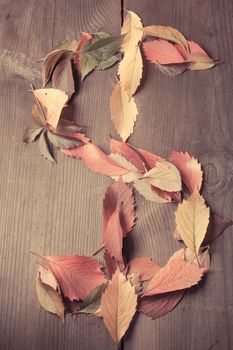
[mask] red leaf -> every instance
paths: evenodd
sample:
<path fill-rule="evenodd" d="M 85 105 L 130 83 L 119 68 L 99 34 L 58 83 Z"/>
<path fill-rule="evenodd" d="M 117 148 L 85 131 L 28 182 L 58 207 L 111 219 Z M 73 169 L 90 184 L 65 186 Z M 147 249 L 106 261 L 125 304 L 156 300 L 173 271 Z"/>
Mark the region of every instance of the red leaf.
<path fill-rule="evenodd" d="M 157 162 L 159 161 L 163 161 L 164 160 L 163 158 L 145 150 L 141 149 L 135 149 L 140 155 L 146 167 L 147 171 L 148 171 L 154 167 L 155 167 Z"/>
<path fill-rule="evenodd" d="M 177 152 L 173 151 L 170 156 L 170 161 L 176 166 L 180 173 L 183 181 L 191 194 L 196 191 L 200 191 L 201 186 L 202 182 L 202 177 L 203 173 L 202 172 L 200 163 L 190 154 L 188 152 L 182 153 L 184 152 Z"/>
<path fill-rule="evenodd" d="M 121 208 L 117 208 L 113 213 L 109 219 L 105 228 L 103 232 L 103 241 L 106 251 L 119 262 L 123 264 L 122 250 L 123 244 L 123 233 L 120 221 L 119 213 Z"/>
<path fill-rule="evenodd" d="M 176 291 L 157 295 L 147 297 L 143 297 L 143 298 L 139 300 L 138 309 L 138 311 L 146 315 L 155 319 L 165 315 L 169 312 L 173 310 L 183 297 L 185 292 L 185 290 L 178 290 L 180 291 Z"/>
<path fill-rule="evenodd" d="M 146 58 L 151 62 L 157 64 L 174 64 L 183 63 L 186 61 L 185 60 L 181 54 L 180 54 L 175 45 L 172 44 L 165 40 L 156 40 L 148 42 L 147 42 L 143 44 L 143 48 Z"/>
<path fill-rule="evenodd" d="M 69 150 L 69 153 L 62 151 L 65 153 L 76 158 L 82 159 L 88 169 L 94 172 L 99 173 L 110 176 L 120 176 L 129 173 L 129 170 L 125 169 L 119 165 L 111 159 L 97 146 L 94 144 L 90 143 L 83 146 Z"/>
<path fill-rule="evenodd" d="M 160 269 L 156 275 L 151 279 L 149 283 L 146 291 L 144 295 L 147 296 L 185 289 L 190 287 L 198 283 L 206 270 L 205 268 L 199 268 L 198 266 L 189 263 L 185 261 L 183 256 L 183 252 L 177 256 L 172 257 L 164 267 Z"/>
<path fill-rule="evenodd" d="M 86 42 L 92 38 L 93 37 L 89 34 L 84 32 L 81 32 L 82 38 L 79 43 L 77 48 L 74 54 L 74 62 L 77 68 L 79 73 L 81 74 L 81 70 L 79 56 L 80 51 L 83 46 Z"/>
<path fill-rule="evenodd" d="M 131 231 L 134 225 L 135 221 L 135 209 L 133 191 L 132 187 L 130 185 L 126 184 L 120 179 L 112 185 L 107 188 L 103 202 L 103 232 L 105 231 L 109 221 L 112 215 L 116 209 L 120 208 L 119 214 L 120 222 L 122 227 L 123 235 L 124 236 L 130 231 Z"/>
<path fill-rule="evenodd" d="M 145 257 L 136 257 L 129 262 L 128 267 L 128 275 L 135 274 L 139 274 L 140 279 L 143 281 L 145 281 L 151 279 L 160 269 L 160 267 L 150 259 Z"/>
<path fill-rule="evenodd" d="M 229 226 L 233 225 L 233 221 L 229 219 L 226 219 L 218 215 L 213 212 L 211 212 L 210 216 L 210 220 L 206 235 L 205 234 L 205 238 L 202 244 L 203 246 L 206 245 L 210 244 L 213 240 L 221 235 Z"/>
<path fill-rule="evenodd" d="M 96 286 L 106 282 L 103 272 L 101 270 L 101 265 L 96 261 L 90 258 L 90 257 L 74 255 L 75 256 L 48 256 L 44 258 L 48 266 L 54 275 L 65 297 L 68 297 L 71 301 L 75 300 L 84 299 Z"/>
<path fill-rule="evenodd" d="M 113 274 L 116 272 L 117 268 L 117 266 L 118 266 L 116 261 L 114 257 L 113 259 L 110 254 L 106 251 L 104 253 L 105 266 L 106 265 L 108 275 L 109 279 L 111 279 Z"/>

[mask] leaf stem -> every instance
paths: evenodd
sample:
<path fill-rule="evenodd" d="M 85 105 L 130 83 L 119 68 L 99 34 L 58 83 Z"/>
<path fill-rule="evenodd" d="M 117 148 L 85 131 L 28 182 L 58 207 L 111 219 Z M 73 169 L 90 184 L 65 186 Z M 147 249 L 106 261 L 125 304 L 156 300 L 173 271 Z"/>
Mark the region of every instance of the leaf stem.
<path fill-rule="evenodd" d="M 105 245 L 104 243 L 100 245 L 90 256 L 94 256 L 104 249 Z"/>

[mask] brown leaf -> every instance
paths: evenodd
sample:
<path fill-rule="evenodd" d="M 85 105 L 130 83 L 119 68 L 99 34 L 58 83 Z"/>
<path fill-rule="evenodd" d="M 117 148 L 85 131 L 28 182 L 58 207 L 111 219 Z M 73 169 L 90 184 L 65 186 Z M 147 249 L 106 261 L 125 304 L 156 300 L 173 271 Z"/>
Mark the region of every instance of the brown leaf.
<path fill-rule="evenodd" d="M 202 183 L 203 172 L 202 172 L 200 163 L 193 156 L 187 152 L 183 153 L 184 152 L 177 152 L 173 151 L 170 156 L 170 161 L 176 166 L 179 171 L 181 175 L 182 181 L 184 182 L 188 189 L 191 194 L 196 191 L 199 192 L 201 187 Z"/>
<path fill-rule="evenodd" d="M 150 279 L 160 270 L 160 266 L 155 263 L 150 259 L 145 257 L 137 257 L 133 259 L 128 263 L 128 275 L 135 274 L 139 274 L 140 279 L 143 281 L 149 280 Z"/>
<path fill-rule="evenodd" d="M 218 215 L 213 212 L 210 212 L 210 220 L 204 240 L 202 244 L 204 246 L 209 244 L 213 242 L 212 241 L 218 237 L 223 234 L 223 233 L 229 226 L 233 225 L 233 220 L 227 219 L 224 218 Z"/>
<path fill-rule="evenodd" d="M 127 50 L 121 62 L 120 61 L 118 72 L 120 79 L 121 84 L 126 92 L 127 92 L 130 98 L 132 97 L 132 96 L 136 91 L 140 83 L 140 81 L 142 77 L 142 71 L 143 67 L 142 58 L 140 50 L 141 49 L 137 46 L 133 46 L 133 47 Z"/>
<path fill-rule="evenodd" d="M 119 81 L 112 93 L 110 100 L 110 106 L 111 118 L 113 121 L 115 128 L 117 132 L 121 137 L 123 141 L 126 141 L 127 139 L 133 131 L 134 124 L 136 120 L 138 113 L 137 107 L 133 97 L 130 99 L 128 94 L 123 87 Z"/>
<path fill-rule="evenodd" d="M 185 291 L 186 290 L 178 290 L 180 291 L 175 291 L 167 293 L 156 295 L 143 297 L 143 298 L 139 300 L 139 302 L 137 310 L 142 313 L 154 319 L 158 318 L 165 315 L 169 312 L 173 310 L 178 303 L 180 302 L 184 295 Z"/>
<path fill-rule="evenodd" d="M 56 67 L 53 73 L 52 78 L 52 87 L 60 90 L 64 92 L 70 99 L 71 97 L 75 91 L 74 81 L 71 62 L 71 55 L 69 54 L 67 55 L 66 55 Z"/>
<path fill-rule="evenodd" d="M 106 251 L 104 251 L 104 257 L 108 278 L 111 279 L 113 274 L 116 272 L 118 266 L 115 258 L 112 258 L 110 254 Z"/>
<path fill-rule="evenodd" d="M 144 295 L 147 296 L 185 289 L 190 287 L 198 283 L 206 270 L 205 268 L 200 268 L 194 264 L 189 264 L 191 263 L 185 261 L 183 256 L 183 252 L 177 256 L 173 257 L 168 262 L 165 266 L 160 269 L 150 281 L 148 285 L 147 289 Z"/>
<path fill-rule="evenodd" d="M 53 273 L 65 297 L 68 297 L 71 301 L 74 300 L 84 299 L 91 291 L 94 288 L 98 285 L 105 283 L 104 273 L 100 270 L 102 266 L 96 261 L 90 258 L 90 257 L 74 255 L 75 256 L 48 256 L 44 258 L 48 266 Z"/>
<path fill-rule="evenodd" d="M 123 233 L 120 221 L 119 212 L 120 214 L 120 208 L 117 208 L 112 214 L 109 219 L 105 228 L 103 231 L 103 243 L 106 250 L 110 255 L 110 256 L 115 258 L 116 260 L 122 264 L 123 264 L 122 250 L 123 244 Z"/>
<path fill-rule="evenodd" d="M 135 289 L 126 278 L 123 273 L 122 274 L 118 268 L 110 282 L 108 287 L 102 296 L 101 303 L 101 307 L 104 323 L 114 341 L 118 344 L 124 335 L 127 330 L 132 319 L 136 311 L 137 301 L 137 296 L 135 292 Z"/>
<path fill-rule="evenodd" d="M 203 197 L 197 192 L 194 192 L 188 199 L 183 201 L 178 207 L 176 214 L 176 229 L 180 235 L 186 246 L 198 256 L 199 249 L 204 239 L 208 225 L 209 221 L 209 209 L 205 204 Z"/>
<path fill-rule="evenodd" d="M 189 49 L 187 41 L 182 33 L 180 32 L 176 29 L 172 27 L 165 26 L 159 25 L 156 26 L 154 25 L 150 26 L 148 26 L 143 28 L 143 32 L 148 36 L 151 36 L 163 39 L 177 43 L 181 45 L 187 50 Z"/>
<path fill-rule="evenodd" d="M 131 231 L 135 223 L 135 202 L 133 194 L 133 190 L 131 186 L 126 184 L 120 179 L 112 185 L 107 188 L 103 202 L 103 232 L 105 231 L 109 221 L 114 212 L 119 209 L 119 217 L 124 237 L 127 233 Z"/>
<path fill-rule="evenodd" d="M 125 34 L 126 36 L 124 41 L 121 47 L 122 48 L 122 52 L 124 52 L 137 45 L 139 41 L 141 41 L 143 36 L 143 32 L 139 29 L 142 29 L 142 25 L 140 17 L 135 13 L 131 11 L 128 11 L 128 13 L 124 20 L 123 25 L 121 29 L 121 34 Z"/>

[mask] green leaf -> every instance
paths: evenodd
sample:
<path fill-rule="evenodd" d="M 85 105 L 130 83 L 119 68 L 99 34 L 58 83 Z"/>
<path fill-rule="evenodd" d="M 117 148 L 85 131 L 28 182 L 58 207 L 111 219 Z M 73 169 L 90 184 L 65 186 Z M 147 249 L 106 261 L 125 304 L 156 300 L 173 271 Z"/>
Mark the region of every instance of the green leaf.
<path fill-rule="evenodd" d="M 29 127 L 24 131 L 23 140 L 24 143 L 30 143 L 35 141 L 42 131 L 43 129 L 42 127 L 34 126 L 30 127 Z"/>
<path fill-rule="evenodd" d="M 105 32 L 98 32 L 93 34 L 94 37 L 99 39 L 103 38 L 110 37 L 110 34 L 109 34 Z"/>
<path fill-rule="evenodd" d="M 80 52 L 79 58 L 80 62 L 81 72 L 81 80 L 85 80 L 84 79 L 89 73 L 95 69 L 98 64 L 98 60 L 90 55 L 83 54 Z"/>
<path fill-rule="evenodd" d="M 48 131 L 47 135 L 49 140 L 55 147 L 63 149 L 68 149 L 77 147 L 83 144 L 83 142 L 76 138 L 66 136 L 62 135 L 55 134 L 50 131 Z"/>
<path fill-rule="evenodd" d="M 107 60 L 104 61 L 100 61 L 97 67 L 95 68 L 99 70 L 103 70 L 108 68 L 112 66 L 117 62 L 119 61 L 119 60 L 117 56 L 113 56 L 111 57 Z"/>
<path fill-rule="evenodd" d="M 76 49 L 79 42 L 76 40 L 66 40 L 62 42 L 56 45 L 56 46 L 52 48 L 51 52 L 57 50 L 69 50 L 74 52 Z"/>
<path fill-rule="evenodd" d="M 105 283 L 94 288 L 84 300 L 82 304 L 80 306 L 80 311 L 79 309 L 78 313 L 95 313 L 100 307 L 101 301 L 101 297 L 103 293 L 107 287 L 107 283 Z"/>
<path fill-rule="evenodd" d="M 45 158 L 50 161 L 55 162 L 55 159 L 53 157 L 51 147 L 48 142 L 46 136 L 46 132 L 44 131 L 40 136 L 39 140 L 39 144 L 40 154 Z"/>

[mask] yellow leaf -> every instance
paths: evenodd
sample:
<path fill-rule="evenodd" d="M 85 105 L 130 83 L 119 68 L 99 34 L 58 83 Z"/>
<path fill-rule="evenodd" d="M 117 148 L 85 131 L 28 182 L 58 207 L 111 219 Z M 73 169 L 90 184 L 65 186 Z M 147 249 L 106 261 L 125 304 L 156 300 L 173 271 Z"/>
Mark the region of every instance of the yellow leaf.
<path fill-rule="evenodd" d="M 151 26 L 143 27 L 143 33 L 149 36 L 152 36 L 163 39 L 168 40 L 181 45 L 188 51 L 189 51 L 188 43 L 183 34 L 176 29 L 172 27 L 157 25 L 158 26 L 153 25 Z"/>
<path fill-rule="evenodd" d="M 141 52 L 140 53 L 140 49 L 137 45 L 133 47 L 126 51 L 123 59 L 120 63 L 119 66 L 118 75 L 119 73 L 121 83 L 125 90 L 129 95 L 131 97 L 136 91 L 136 90 L 140 83 L 140 81 L 142 77 L 142 70 L 143 66 Z"/>
<path fill-rule="evenodd" d="M 140 17 L 130 10 L 124 20 L 123 25 L 121 29 L 121 34 L 126 34 L 126 36 L 122 45 L 121 50 L 123 52 L 124 52 L 130 48 L 135 47 L 142 38 L 143 36 L 143 32 L 139 29 L 143 29 Z"/>
<path fill-rule="evenodd" d="M 176 229 L 187 247 L 198 256 L 200 247 L 204 239 L 209 221 L 209 216 L 210 214 L 209 209 L 206 205 L 202 196 L 198 192 L 194 192 L 188 199 L 183 201 L 178 207 L 176 214 Z"/>
<path fill-rule="evenodd" d="M 111 281 L 102 296 L 101 303 L 101 309 L 104 323 L 114 341 L 118 344 L 128 328 L 131 321 L 136 311 L 137 301 L 137 296 L 135 292 L 135 288 L 126 278 L 123 273 L 122 274 L 118 268 L 113 276 Z"/>
<path fill-rule="evenodd" d="M 121 175 L 123 182 L 129 183 L 141 178 L 142 175 L 138 172 L 137 168 L 123 156 L 121 154 L 117 153 L 111 153 L 109 156 L 112 160 L 122 167 L 130 171 L 126 174 L 125 175 Z M 111 177 L 117 181 L 119 178 L 119 176 L 113 176 Z"/>
<path fill-rule="evenodd" d="M 120 83 L 118 83 L 114 89 L 111 96 L 110 101 L 110 106 L 111 118 L 113 121 L 116 130 L 121 137 L 124 142 L 127 139 L 133 131 L 134 123 L 138 114 L 137 108 L 133 96 L 130 100 L 129 96 Z"/>
<path fill-rule="evenodd" d="M 58 89 L 48 88 L 44 89 L 41 89 L 33 90 L 33 92 L 36 98 L 42 106 L 45 112 L 45 116 L 47 123 L 53 127 L 55 129 L 56 129 L 61 113 L 62 110 L 64 106 L 68 99 L 68 96 L 62 91 Z"/>
<path fill-rule="evenodd" d="M 64 321 L 64 306 L 62 302 L 62 300 L 58 292 L 48 285 L 42 282 L 40 277 L 38 274 L 36 281 L 36 290 L 38 299 L 41 305 L 45 310 L 57 315 Z"/>
<path fill-rule="evenodd" d="M 181 189 L 181 179 L 180 174 L 176 167 L 171 163 L 166 161 L 162 161 L 157 163 L 156 167 L 153 168 L 146 173 L 144 174 L 144 178 L 148 179 L 150 184 L 162 190 L 173 192 L 180 191 Z"/>
<path fill-rule="evenodd" d="M 191 61 L 188 66 L 189 69 L 192 70 L 202 70 L 209 69 L 215 66 L 216 64 L 216 62 L 207 56 L 199 54 L 190 54 L 189 57 L 190 61 Z"/>
<path fill-rule="evenodd" d="M 148 200 L 151 201 L 158 203 L 167 203 L 168 201 L 160 196 L 154 191 L 153 191 L 150 183 L 148 179 L 144 178 L 145 179 L 141 179 L 134 181 L 134 186 L 138 192 Z"/>

